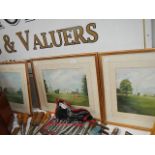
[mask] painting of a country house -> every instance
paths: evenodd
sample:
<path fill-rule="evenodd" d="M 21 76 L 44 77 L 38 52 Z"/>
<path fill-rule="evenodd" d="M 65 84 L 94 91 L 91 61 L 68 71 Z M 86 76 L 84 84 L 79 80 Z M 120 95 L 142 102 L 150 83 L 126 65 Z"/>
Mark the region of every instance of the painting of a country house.
<path fill-rule="evenodd" d="M 86 74 L 80 69 L 76 68 L 74 69 L 55 69 L 43 70 L 42 73 L 44 81 L 44 85 L 46 93 L 48 103 L 53 103 L 59 98 L 69 101 L 72 105 L 80 106 L 84 106 L 88 107 L 89 105 L 88 93 L 87 86 L 87 81 Z"/>
<path fill-rule="evenodd" d="M 20 73 L 12 72 L 0 72 L 0 89 L 3 90 L 6 95 L 9 102 L 14 103 L 20 104 L 24 104 L 23 95 L 21 83 L 21 77 Z"/>
<path fill-rule="evenodd" d="M 121 68 L 123 69 L 118 69 L 116 73 L 116 79 L 117 91 L 116 89 L 117 95 L 117 108 L 119 112 L 123 112 L 128 113 L 143 115 L 155 116 L 155 68 Z"/>

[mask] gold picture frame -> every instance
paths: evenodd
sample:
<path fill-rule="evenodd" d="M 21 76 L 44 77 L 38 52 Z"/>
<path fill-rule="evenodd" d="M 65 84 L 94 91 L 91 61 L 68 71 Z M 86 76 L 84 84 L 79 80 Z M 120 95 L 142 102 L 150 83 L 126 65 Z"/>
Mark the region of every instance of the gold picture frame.
<path fill-rule="evenodd" d="M 60 98 L 72 103 L 75 107 L 88 109 L 94 117 L 100 120 L 102 115 L 103 115 L 100 111 L 102 105 L 100 95 L 100 87 L 98 86 L 100 82 L 99 78 L 99 72 L 98 53 L 88 53 L 86 54 L 79 54 L 71 55 L 59 56 L 48 58 L 32 59 L 32 67 L 37 87 L 40 103 L 41 109 L 50 111 L 55 113 L 55 99 Z"/>
<path fill-rule="evenodd" d="M 100 74 L 101 76 L 102 95 L 104 99 L 104 108 L 101 110 L 104 111 L 105 116 L 104 123 L 127 127 L 142 130 L 149 131 L 153 125 L 155 118 L 155 101 L 155 91 L 155 85 L 152 81 L 155 76 L 155 49 L 143 49 L 141 50 L 136 50 L 118 51 L 99 53 Z M 153 110 L 150 109 L 153 108 Z M 144 107 L 141 106 L 146 106 Z"/>
<path fill-rule="evenodd" d="M 32 104 L 31 97 L 29 80 L 28 71 L 28 65 L 26 61 L 20 61 L 18 62 L 8 62 L 0 63 L 0 86 L 4 93 L 5 93 L 11 107 L 11 108 L 13 111 L 18 113 L 18 112 L 31 114 L 32 110 Z"/>

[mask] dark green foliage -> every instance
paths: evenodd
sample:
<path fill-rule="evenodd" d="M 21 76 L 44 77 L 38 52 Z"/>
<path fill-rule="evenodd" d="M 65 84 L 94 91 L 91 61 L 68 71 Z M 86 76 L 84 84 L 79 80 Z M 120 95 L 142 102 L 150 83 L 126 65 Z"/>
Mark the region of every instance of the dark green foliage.
<path fill-rule="evenodd" d="M 82 81 L 83 85 L 82 86 L 82 90 L 84 95 L 88 96 L 87 81 L 86 76 L 83 76 Z"/>
<path fill-rule="evenodd" d="M 118 87 L 117 89 L 117 94 L 121 93 L 120 92 L 120 89 Z"/>
<path fill-rule="evenodd" d="M 17 94 L 22 96 L 23 94 L 22 89 L 19 89 L 17 92 Z"/>
<path fill-rule="evenodd" d="M 0 87 L 0 89 L 4 92 L 7 97 L 8 101 L 13 103 L 24 104 L 23 93 L 21 88 L 17 91 L 16 92 L 12 90 L 10 90 L 6 88 L 2 89 L 2 87 Z"/>
<path fill-rule="evenodd" d="M 60 90 L 58 89 L 56 89 L 55 92 L 57 94 L 59 94 Z"/>
<path fill-rule="evenodd" d="M 132 83 L 127 79 L 125 79 L 121 81 L 120 86 L 120 93 L 126 95 L 132 94 L 133 88 L 132 87 Z"/>
<path fill-rule="evenodd" d="M 24 104 L 23 95 L 20 91 L 20 94 L 16 92 L 17 93 L 11 92 L 13 93 L 6 93 L 7 98 L 9 102 L 21 104 Z"/>
<path fill-rule="evenodd" d="M 48 87 L 46 81 L 47 80 L 44 80 L 44 84 L 46 93 L 48 93 Z"/>

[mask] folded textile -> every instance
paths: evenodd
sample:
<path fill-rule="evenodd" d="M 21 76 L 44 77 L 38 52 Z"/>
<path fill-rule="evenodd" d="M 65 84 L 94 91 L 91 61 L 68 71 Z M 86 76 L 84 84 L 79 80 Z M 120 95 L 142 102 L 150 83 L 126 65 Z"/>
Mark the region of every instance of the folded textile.
<path fill-rule="evenodd" d="M 67 102 L 63 100 L 58 100 L 57 102 L 56 111 L 55 109 L 55 114 L 57 119 L 61 119 L 65 120 L 65 119 L 69 121 L 69 122 L 76 121 L 86 121 L 95 120 L 88 110 L 80 108 L 78 109 L 76 109 Z"/>
<path fill-rule="evenodd" d="M 93 117 L 88 110 L 80 108 L 81 109 L 76 109 L 70 105 L 70 104 L 63 100 L 58 100 L 55 112 L 55 118 L 51 119 L 40 131 L 42 134 L 49 135 L 90 135 L 96 135 L 107 134 L 109 133 L 104 130 L 108 130 L 108 128 L 102 125 L 98 124 L 98 123 Z"/>

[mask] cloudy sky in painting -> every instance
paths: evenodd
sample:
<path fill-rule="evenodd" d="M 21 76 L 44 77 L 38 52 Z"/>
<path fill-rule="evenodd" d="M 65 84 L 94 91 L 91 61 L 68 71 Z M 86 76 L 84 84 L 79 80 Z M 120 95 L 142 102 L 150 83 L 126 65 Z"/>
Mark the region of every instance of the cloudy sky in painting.
<path fill-rule="evenodd" d="M 128 79 L 131 83 L 132 81 L 133 93 L 137 93 L 139 92 L 143 94 L 149 94 L 154 95 L 155 93 L 155 68 L 126 68 L 124 69 L 118 69 L 116 74 L 117 80 L 117 88 L 119 88 L 120 84 L 121 81 L 125 79 Z"/>
<path fill-rule="evenodd" d="M 15 91 L 18 91 L 21 87 L 21 77 L 20 73 L 10 72 L 1 72 L 0 75 L 0 86 L 4 88 L 7 87 L 5 88 L 10 88 Z"/>
<path fill-rule="evenodd" d="M 63 91 L 76 91 L 78 89 L 80 92 L 82 88 L 82 79 L 85 75 L 83 71 L 80 69 L 52 69 L 50 70 L 45 70 L 41 73 L 43 73 L 43 77 L 47 84 L 49 89 L 52 88 L 54 90 L 59 89 Z"/>

